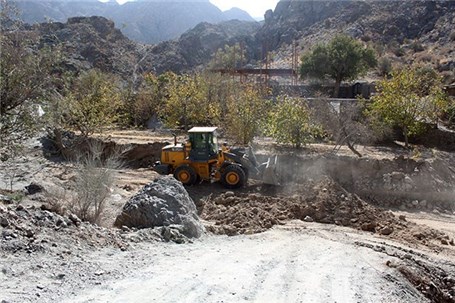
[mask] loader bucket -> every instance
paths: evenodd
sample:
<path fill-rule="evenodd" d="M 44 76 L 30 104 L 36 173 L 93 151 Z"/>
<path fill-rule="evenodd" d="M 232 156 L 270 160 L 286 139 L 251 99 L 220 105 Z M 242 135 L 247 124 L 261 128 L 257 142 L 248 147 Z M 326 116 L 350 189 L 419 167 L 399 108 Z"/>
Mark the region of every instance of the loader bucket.
<path fill-rule="evenodd" d="M 265 184 L 276 185 L 280 185 L 277 173 L 276 171 L 278 159 L 277 156 L 273 156 L 275 157 L 270 157 L 266 163 L 265 167 L 262 174 L 262 180 Z"/>

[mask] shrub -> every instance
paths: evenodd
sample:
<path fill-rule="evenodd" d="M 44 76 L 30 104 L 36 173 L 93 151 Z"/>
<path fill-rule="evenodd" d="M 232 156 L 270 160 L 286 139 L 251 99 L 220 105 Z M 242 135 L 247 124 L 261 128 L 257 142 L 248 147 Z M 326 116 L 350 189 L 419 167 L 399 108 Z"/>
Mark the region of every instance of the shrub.
<path fill-rule="evenodd" d="M 417 42 L 419 41 L 414 41 L 414 42 L 410 44 L 410 48 L 415 52 L 420 52 L 424 50 L 424 48 L 422 44 L 423 43 Z"/>
<path fill-rule="evenodd" d="M 387 76 L 391 73 L 392 69 L 392 63 L 390 59 L 386 57 L 381 57 L 378 61 L 378 73 L 382 76 Z"/>
<path fill-rule="evenodd" d="M 299 148 L 303 145 L 306 144 L 311 137 L 310 112 L 306 103 L 303 99 L 297 98 L 291 98 L 284 96 L 286 97 L 281 97 L 278 103 L 270 113 L 269 124 L 269 132 L 272 137 L 276 139 L 278 143 L 291 143 L 295 148 Z"/>
<path fill-rule="evenodd" d="M 115 153 L 106 157 L 103 153 L 103 146 L 99 143 L 92 143 L 90 147 L 90 151 L 82 158 L 78 161 L 79 169 L 76 176 L 75 185 L 74 189 L 76 194 L 74 198 L 69 201 L 69 209 L 81 219 L 93 223 L 100 224 L 107 200 L 110 194 L 110 189 L 115 181 L 115 169 L 121 167 L 118 154 Z"/>

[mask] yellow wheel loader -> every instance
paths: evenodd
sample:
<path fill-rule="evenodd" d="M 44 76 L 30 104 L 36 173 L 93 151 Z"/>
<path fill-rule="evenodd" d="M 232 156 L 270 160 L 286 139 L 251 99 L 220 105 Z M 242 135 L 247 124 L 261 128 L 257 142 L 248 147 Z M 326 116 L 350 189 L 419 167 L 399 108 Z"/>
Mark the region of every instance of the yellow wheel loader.
<path fill-rule="evenodd" d="M 164 147 L 161 152 L 161 161 L 155 163 L 154 170 L 163 175 L 171 174 L 185 185 L 191 185 L 202 181 L 216 182 L 220 182 L 227 188 L 233 189 L 244 186 L 247 182 L 249 177 L 260 180 L 267 184 L 279 185 L 275 170 L 277 158 L 270 159 L 266 162 L 259 165 L 251 148 L 246 152 L 241 151 L 228 148 L 226 144 L 219 146 L 217 139 L 216 127 L 194 127 L 188 131 L 189 140 L 185 143 L 178 143 L 175 136 L 173 144 Z"/>

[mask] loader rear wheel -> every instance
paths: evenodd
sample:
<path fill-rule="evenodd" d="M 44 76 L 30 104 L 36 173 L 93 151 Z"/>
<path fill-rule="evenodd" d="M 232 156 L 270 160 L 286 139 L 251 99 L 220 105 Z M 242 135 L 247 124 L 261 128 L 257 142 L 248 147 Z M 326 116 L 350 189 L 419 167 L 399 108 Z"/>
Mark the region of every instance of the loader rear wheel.
<path fill-rule="evenodd" d="M 174 173 L 174 178 L 178 180 L 184 184 L 185 185 L 191 185 L 195 183 L 197 179 L 197 175 L 195 171 L 192 167 L 184 165 L 177 167 L 177 168 Z"/>
<path fill-rule="evenodd" d="M 221 176 L 221 181 L 223 185 L 227 188 L 231 189 L 238 188 L 242 187 L 245 183 L 246 179 L 245 173 L 241 167 L 236 165 L 230 165 L 225 168 L 225 169 Z"/>

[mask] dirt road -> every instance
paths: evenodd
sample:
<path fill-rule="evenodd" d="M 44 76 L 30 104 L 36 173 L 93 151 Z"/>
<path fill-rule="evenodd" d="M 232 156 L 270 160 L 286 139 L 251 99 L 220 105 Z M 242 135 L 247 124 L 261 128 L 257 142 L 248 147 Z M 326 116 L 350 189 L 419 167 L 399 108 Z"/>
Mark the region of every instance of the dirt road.
<path fill-rule="evenodd" d="M 306 226 L 301 223 L 295 223 L 259 234 L 232 237 L 218 236 L 210 236 L 194 244 L 180 245 L 155 245 L 139 252 L 134 252 L 136 258 L 149 257 L 143 267 L 123 279 L 108 281 L 104 284 L 75 293 L 64 302 L 426 302 L 426 300 L 393 269 L 386 265 L 387 260 L 394 262 L 393 257 L 358 245 L 359 241 L 366 243 L 374 243 L 377 239 L 348 229 L 332 226 L 313 223 Z"/>

